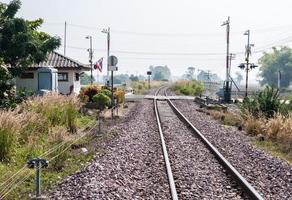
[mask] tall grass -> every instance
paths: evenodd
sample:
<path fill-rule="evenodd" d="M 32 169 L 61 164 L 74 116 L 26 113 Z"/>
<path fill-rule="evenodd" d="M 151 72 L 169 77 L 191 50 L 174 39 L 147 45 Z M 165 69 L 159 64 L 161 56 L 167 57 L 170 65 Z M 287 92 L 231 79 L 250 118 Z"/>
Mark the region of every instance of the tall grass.
<path fill-rule="evenodd" d="M 78 113 L 81 107 L 81 104 L 78 98 L 69 96 L 64 96 L 56 94 L 48 94 L 42 97 L 35 97 L 30 99 L 23 104 L 22 107 L 26 110 L 32 111 L 41 114 L 48 122 L 50 126 L 57 126 L 66 125 L 69 130 L 72 133 L 76 132 L 76 120 L 78 116 Z"/>
<path fill-rule="evenodd" d="M 17 135 L 20 129 L 20 120 L 22 119 L 15 115 L 15 112 L 11 111 L 0 111 L 0 161 L 8 161 L 10 160 L 15 148 L 17 140 Z"/>

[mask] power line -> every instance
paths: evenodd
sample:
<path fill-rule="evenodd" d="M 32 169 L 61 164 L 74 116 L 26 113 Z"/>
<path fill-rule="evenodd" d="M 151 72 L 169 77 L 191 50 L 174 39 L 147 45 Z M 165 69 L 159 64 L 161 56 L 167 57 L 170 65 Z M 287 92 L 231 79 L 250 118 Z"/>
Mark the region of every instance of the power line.
<path fill-rule="evenodd" d="M 127 35 L 143 36 L 158 37 L 199 37 L 222 36 L 222 32 L 208 32 L 202 33 L 204 32 L 198 33 L 171 33 L 145 32 L 128 31 L 122 30 L 112 29 L 111 32 L 113 33 Z M 267 32 L 274 31 L 278 31 L 279 28 L 292 28 L 292 25 L 286 25 L 284 26 L 278 26 L 263 28 L 257 29 L 253 29 L 254 32 L 262 33 Z M 90 26 L 78 24 L 71 23 L 67 23 L 68 26 L 85 29 L 101 31 L 103 30 L 97 26 Z M 62 23 L 50 22 L 46 22 L 43 24 L 51 25 L 55 25 L 60 26 L 64 24 Z M 232 34 L 242 34 L 242 32 L 236 32 L 229 32 Z"/>

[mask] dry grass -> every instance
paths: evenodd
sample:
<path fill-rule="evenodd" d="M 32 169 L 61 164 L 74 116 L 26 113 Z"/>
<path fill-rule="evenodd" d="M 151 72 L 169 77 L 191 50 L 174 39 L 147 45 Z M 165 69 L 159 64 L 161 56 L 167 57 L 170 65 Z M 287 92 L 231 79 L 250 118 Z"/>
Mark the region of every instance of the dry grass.
<path fill-rule="evenodd" d="M 257 118 L 252 115 L 249 114 L 244 116 L 244 128 L 247 133 L 251 135 L 256 135 L 263 134 L 264 136 L 265 132 L 265 128 L 266 122 L 265 118 Z"/>
<path fill-rule="evenodd" d="M 243 118 L 237 114 L 226 112 L 213 110 L 208 112 L 210 113 L 210 114 L 214 119 L 219 120 L 225 125 L 232 126 L 238 126 L 236 127 L 242 126 L 243 122 Z"/>
<path fill-rule="evenodd" d="M 55 126 L 66 125 L 70 132 L 76 132 L 76 122 L 77 116 L 82 104 L 78 98 L 73 96 L 65 96 L 52 93 L 46 95 L 42 97 L 35 97 L 30 99 L 26 101 L 21 105 L 19 106 L 18 110 L 23 110 L 32 111 L 41 114 L 50 124 L 50 126 Z"/>
<path fill-rule="evenodd" d="M 17 139 L 17 135 L 21 127 L 20 122 L 21 118 L 14 113 L 16 112 L 8 110 L 10 111 L 0 111 L 0 161 L 8 161 L 10 160 L 15 148 Z"/>

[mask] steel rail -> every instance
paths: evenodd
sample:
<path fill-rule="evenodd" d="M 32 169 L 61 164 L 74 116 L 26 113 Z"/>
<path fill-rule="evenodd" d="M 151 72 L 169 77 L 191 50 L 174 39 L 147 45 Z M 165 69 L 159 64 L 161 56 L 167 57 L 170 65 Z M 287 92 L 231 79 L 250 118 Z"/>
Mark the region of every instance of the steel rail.
<path fill-rule="evenodd" d="M 191 129 L 215 156 L 219 162 L 221 162 L 224 167 L 229 171 L 238 182 L 248 194 L 249 195 L 251 199 L 260 200 L 264 200 L 264 199 L 254 188 L 234 167 L 231 164 L 218 150 L 215 146 L 213 146 L 201 132 L 185 117 L 173 103 L 170 99 L 167 98 L 167 102 L 180 119 Z M 167 94 L 166 89 L 164 92 L 166 97 L 167 97 Z"/>
<path fill-rule="evenodd" d="M 171 196 L 172 200 L 178 200 L 178 196 L 177 193 L 173 176 L 167 150 L 163 134 L 162 129 L 160 117 L 158 110 L 157 104 L 157 100 L 155 97 L 153 100 L 154 105 L 154 109 L 156 118 L 160 136 L 163 153 L 168 179 L 169 184 L 170 188 Z M 161 87 L 155 92 L 155 96 L 156 96 L 163 87 Z"/>

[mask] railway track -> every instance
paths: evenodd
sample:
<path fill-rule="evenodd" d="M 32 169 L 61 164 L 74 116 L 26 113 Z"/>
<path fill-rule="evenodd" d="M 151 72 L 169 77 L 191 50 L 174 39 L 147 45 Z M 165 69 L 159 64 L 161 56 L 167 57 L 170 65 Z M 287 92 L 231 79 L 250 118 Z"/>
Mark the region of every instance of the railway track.
<path fill-rule="evenodd" d="M 156 91 L 155 96 L 161 95 L 166 96 L 166 101 L 158 101 L 155 97 L 153 101 L 155 113 L 161 141 L 171 195 L 172 199 L 183 199 L 187 198 L 194 199 L 229 199 L 263 199 L 260 195 L 245 179 L 200 132 L 177 108 L 167 97 L 167 87 L 161 87 Z"/>

